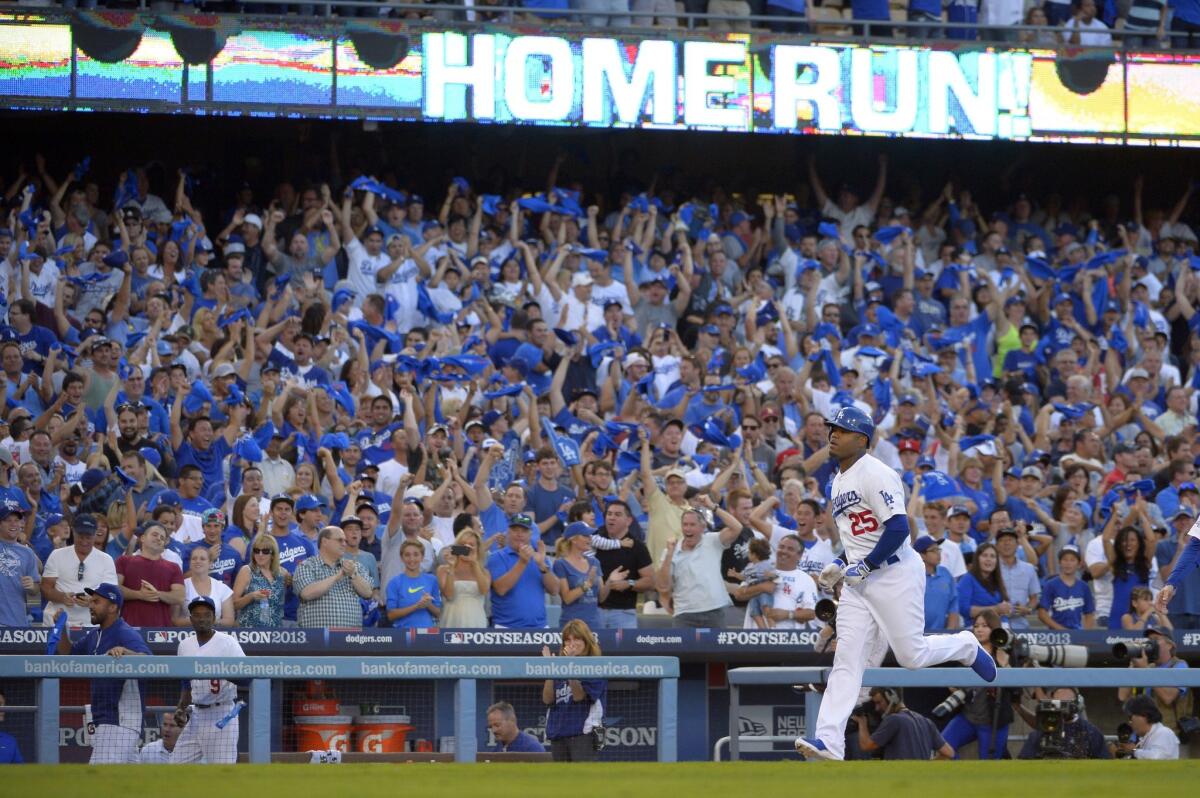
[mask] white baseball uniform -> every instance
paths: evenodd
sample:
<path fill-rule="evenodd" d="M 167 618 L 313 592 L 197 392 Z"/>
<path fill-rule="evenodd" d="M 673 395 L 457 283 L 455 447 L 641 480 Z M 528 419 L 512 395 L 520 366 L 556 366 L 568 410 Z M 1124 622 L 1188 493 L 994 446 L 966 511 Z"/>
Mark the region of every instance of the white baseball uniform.
<path fill-rule="evenodd" d="M 967 630 L 951 635 L 924 636 L 924 610 L 925 574 L 923 562 L 905 539 L 899 549 L 858 585 L 843 585 L 836 621 L 838 638 L 833 665 L 818 716 L 816 734 L 837 760 L 844 757 L 846 724 L 860 693 L 864 668 L 882 658 L 880 632 L 902 667 L 918 669 L 954 660 L 970 665 L 979 647 L 973 632 Z M 878 544 L 888 518 L 905 515 L 904 490 L 899 474 L 872 455 L 866 453 L 847 470 L 835 475 L 832 482 L 832 509 L 848 564 L 860 563 Z"/>
<path fill-rule="evenodd" d="M 212 764 L 235 764 L 237 760 L 237 748 L 239 729 L 239 718 L 235 717 L 221 730 L 216 725 L 232 710 L 237 698 L 237 689 L 233 683 L 224 679 L 192 679 L 191 686 L 192 714 L 169 757 L 172 764 L 185 764 L 203 761 Z M 178 656 L 207 657 L 244 657 L 244 653 L 236 639 L 228 633 L 215 631 L 210 639 L 202 646 L 194 633 L 180 640 L 177 652 Z"/>

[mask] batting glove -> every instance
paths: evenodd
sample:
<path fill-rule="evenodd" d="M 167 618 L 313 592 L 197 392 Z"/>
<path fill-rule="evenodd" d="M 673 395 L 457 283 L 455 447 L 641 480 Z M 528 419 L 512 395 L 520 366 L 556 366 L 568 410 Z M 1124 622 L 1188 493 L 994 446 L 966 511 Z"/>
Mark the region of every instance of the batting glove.
<path fill-rule="evenodd" d="M 847 568 L 844 574 L 844 578 L 847 585 L 856 585 L 864 581 L 873 569 L 871 565 L 865 561 L 861 561 Z"/>
<path fill-rule="evenodd" d="M 826 591 L 831 591 L 843 578 L 846 572 L 846 563 L 839 559 L 834 559 L 822 570 L 818 577 L 818 585 Z"/>

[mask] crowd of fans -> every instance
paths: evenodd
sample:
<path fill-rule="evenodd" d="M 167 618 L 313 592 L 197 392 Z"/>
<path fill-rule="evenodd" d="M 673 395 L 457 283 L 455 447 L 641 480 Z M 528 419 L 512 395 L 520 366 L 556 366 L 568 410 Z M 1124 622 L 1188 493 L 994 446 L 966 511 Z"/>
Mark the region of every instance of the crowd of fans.
<path fill-rule="evenodd" d="M 849 29 L 857 34 L 867 31 L 872 38 L 903 36 L 918 39 L 982 40 L 1038 46 L 1066 45 L 1100 47 L 1121 46 L 1150 49 L 1200 49 L 1200 0 L 917 0 L 694 0 L 464 0 L 430 0 L 426 10 L 418 0 L 372 5 L 303 4 L 174 0 L 141 1 L 157 12 L 200 8 L 209 12 L 359 16 L 419 20 L 541 24 L 545 22 L 577 23 L 596 28 L 696 27 L 716 32 L 745 32 L 806 33 L 815 24 L 823 34 L 837 33 L 842 19 L 863 23 Z M 140 5 L 132 0 L 72 0 L 67 7 L 131 8 Z M 48 0 L 35 0 L 29 5 L 49 5 Z M 892 27 L 896 22 L 920 25 Z"/>
<path fill-rule="evenodd" d="M 210 595 L 225 626 L 541 627 L 578 618 L 595 628 L 661 625 L 817 628 L 815 575 L 842 549 L 826 501 L 833 470 L 824 421 L 841 406 L 856 405 L 875 419 L 874 454 L 903 474 L 913 544 L 928 563 L 927 627 L 968 626 L 990 611 L 1010 628 L 1200 628 L 1200 572 L 1188 576 L 1163 616 L 1151 605 L 1200 510 L 1195 442 L 1200 371 L 1200 259 L 1187 217 L 1194 189 L 1169 198 L 1137 181 L 1128 206 L 1114 195 L 1095 205 L 1021 193 L 985 210 L 964 185 L 891 197 L 885 156 L 870 191 L 830 183 L 833 169 L 812 159 L 796 184 L 753 198 L 717 188 L 700 197 L 672 190 L 595 197 L 557 161 L 537 194 L 529 184 L 491 195 L 459 176 L 436 199 L 390 177 L 357 176 L 346 185 L 244 184 L 226 208 L 196 208 L 191 175 L 183 169 L 156 195 L 147 170 L 134 167 L 107 183 L 82 162 L 51 164 L 40 156 L 9 184 L 0 248 L 2 289 L 0 455 L 0 625 L 39 623 L 64 607 L 73 626 L 89 623 L 87 587 L 119 583 L 125 620 L 136 626 L 186 626 L 189 600 Z"/>

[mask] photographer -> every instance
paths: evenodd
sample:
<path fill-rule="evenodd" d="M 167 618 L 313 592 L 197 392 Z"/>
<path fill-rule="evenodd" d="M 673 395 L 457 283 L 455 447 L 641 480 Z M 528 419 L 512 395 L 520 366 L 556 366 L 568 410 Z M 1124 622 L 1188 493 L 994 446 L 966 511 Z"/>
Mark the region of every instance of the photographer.
<path fill-rule="evenodd" d="M 1173 687 L 1135 688 L 1118 688 L 1118 700 L 1125 702 L 1132 697 L 1144 696 L 1152 698 L 1154 703 L 1162 717 L 1162 722 L 1172 729 L 1179 729 L 1182 719 L 1190 719 L 1193 713 L 1193 701 L 1190 689 Z M 1130 668 L 1149 668 L 1153 662 L 1154 668 L 1187 668 L 1188 664 L 1176 656 L 1176 648 L 1171 629 L 1158 626 L 1149 626 L 1146 630 L 1147 648 L 1139 651 L 1139 656 L 1130 658 Z"/>
<path fill-rule="evenodd" d="M 1079 694 L 1074 687 L 1060 687 L 1051 692 L 1051 700 L 1059 702 L 1065 709 L 1065 721 L 1057 734 L 1050 738 L 1041 730 L 1037 715 L 1016 704 L 1017 712 L 1033 728 L 1018 756 L 1019 760 L 1038 759 L 1051 757 L 1069 759 L 1109 759 L 1113 756 L 1106 746 L 1103 733 L 1094 725 L 1082 717 L 1078 710 Z"/>
<path fill-rule="evenodd" d="M 953 758 L 956 752 L 944 740 L 932 721 L 906 708 L 896 691 L 889 688 L 871 688 L 870 700 L 875 714 L 881 719 L 874 733 L 869 730 L 869 710 L 865 704 L 856 708 L 852 717 L 857 722 L 859 747 L 865 752 L 882 751 L 884 760 L 927 760 L 934 758 L 944 760 Z"/>
<path fill-rule="evenodd" d="M 1001 759 L 1006 752 L 1009 727 L 1013 719 L 1012 691 L 993 688 L 981 688 L 965 691 L 965 697 L 961 691 L 955 691 L 962 699 L 962 711 L 952 719 L 943 730 L 943 736 L 948 744 L 954 748 L 956 760 L 962 748 L 977 739 L 979 745 L 979 759 Z M 998 667 L 1008 667 L 1009 655 L 1006 650 L 997 648 L 990 640 L 992 630 L 1002 627 L 1000 617 L 994 610 L 985 609 L 975 619 L 973 630 L 981 646 L 993 657 Z"/>
<path fill-rule="evenodd" d="M 1179 740 L 1175 733 L 1164 724 L 1162 714 L 1158 709 L 1154 701 L 1147 696 L 1137 696 L 1125 702 L 1124 711 L 1129 720 L 1127 729 L 1118 729 L 1118 743 L 1109 743 L 1109 750 L 1117 758 L 1168 760 L 1179 759 Z M 1135 742 L 1129 734 L 1130 730 L 1138 738 Z"/>

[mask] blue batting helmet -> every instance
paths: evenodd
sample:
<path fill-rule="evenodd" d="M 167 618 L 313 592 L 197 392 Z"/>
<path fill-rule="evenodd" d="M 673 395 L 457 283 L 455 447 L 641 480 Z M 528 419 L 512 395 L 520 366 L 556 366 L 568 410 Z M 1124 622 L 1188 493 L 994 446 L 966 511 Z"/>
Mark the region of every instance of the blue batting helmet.
<path fill-rule="evenodd" d="M 827 427 L 836 427 L 847 431 L 864 435 L 870 440 L 874 433 L 874 424 L 870 416 L 857 407 L 851 406 L 842 406 L 833 417 L 826 422 Z"/>

